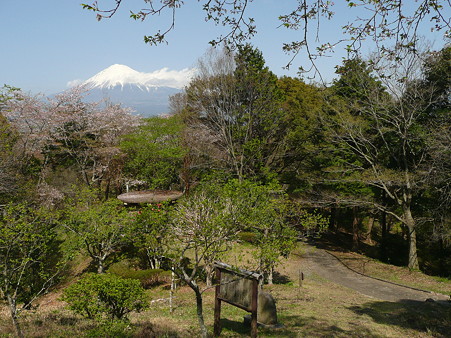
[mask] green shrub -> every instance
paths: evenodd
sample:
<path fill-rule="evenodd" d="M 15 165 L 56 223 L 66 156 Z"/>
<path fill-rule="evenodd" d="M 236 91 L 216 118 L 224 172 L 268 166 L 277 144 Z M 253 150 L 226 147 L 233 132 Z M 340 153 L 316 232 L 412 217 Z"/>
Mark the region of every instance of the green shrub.
<path fill-rule="evenodd" d="M 106 317 L 112 319 L 123 319 L 130 311 L 140 311 L 144 309 L 148 306 L 144 291 L 138 280 L 128 279 L 112 274 L 87 274 L 81 279 L 64 290 L 62 299 L 68 303 L 70 309 L 77 313 L 89 318 L 102 319 Z"/>
<path fill-rule="evenodd" d="M 160 269 L 156 269 L 136 270 L 120 262 L 112 265 L 108 270 L 108 272 L 119 276 L 125 278 L 137 280 L 141 283 L 142 287 L 147 288 L 158 285 L 171 282 L 171 272 Z"/>

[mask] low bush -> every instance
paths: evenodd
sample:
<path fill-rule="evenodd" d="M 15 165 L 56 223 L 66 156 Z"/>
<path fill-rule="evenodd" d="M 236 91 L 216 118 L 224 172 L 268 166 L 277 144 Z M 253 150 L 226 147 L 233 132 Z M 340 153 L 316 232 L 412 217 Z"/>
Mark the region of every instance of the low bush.
<path fill-rule="evenodd" d="M 147 288 L 171 282 L 171 272 L 160 269 L 156 269 L 136 270 L 126 265 L 119 263 L 114 264 L 109 268 L 108 272 L 117 275 L 121 277 L 130 279 L 137 280 L 141 283 L 142 287 Z"/>
<path fill-rule="evenodd" d="M 128 313 L 135 311 L 139 312 L 148 306 L 148 302 L 145 296 L 144 290 L 138 280 L 128 279 L 112 274 L 93 274 L 91 273 L 86 275 L 78 281 L 67 288 L 63 292 L 62 300 L 67 302 L 70 309 L 77 313 L 89 318 L 100 319 L 122 319 L 126 317 Z"/>

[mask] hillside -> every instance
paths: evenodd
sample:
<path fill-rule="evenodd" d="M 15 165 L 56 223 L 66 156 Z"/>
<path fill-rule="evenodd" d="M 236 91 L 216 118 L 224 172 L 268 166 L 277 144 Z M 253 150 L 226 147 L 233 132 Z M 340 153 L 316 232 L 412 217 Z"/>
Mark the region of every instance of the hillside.
<path fill-rule="evenodd" d="M 444 302 L 435 302 L 415 300 L 393 301 L 381 300 L 368 296 L 320 276 L 306 253 L 316 249 L 302 242 L 294 253 L 279 266 L 275 285 L 265 285 L 264 289 L 272 294 L 277 301 L 278 317 L 283 327 L 276 329 L 259 329 L 259 335 L 263 337 L 316 337 L 323 336 L 348 337 L 446 337 L 451 329 L 451 304 Z M 141 313 L 135 313 L 130 317 L 132 325 L 124 331 L 135 337 L 188 337 L 197 336 L 197 325 L 195 304 L 192 291 L 186 287 L 181 287 L 175 292 L 174 311 L 170 314 L 168 302 L 169 292 L 167 285 L 161 285 L 148 290 L 148 295 L 152 302 L 150 309 Z M 23 321 L 26 337 L 39 337 L 56 336 L 60 337 L 79 336 L 86 336 L 88 332 L 100 332 L 93 322 L 74 315 L 64 308 L 64 303 L 58 300 L 60 292 L 54 291 L 41 299 L 39 308 L 35 311 L 25 314 Z M 224 304 L 221 316 L 223 329 L 222 336 L 228 337 L 247 336 L 250 330 L 241 323 L 246 312 Z M 401 282 L 405 284 L 414 284 L 418 280 L 428 281 L 428 286 L 451 292 L 451 281 L 440 280 L 417 273 L 407 274 L 400 268 L 392 267 L 392 271 L 396 271 Z M 213 326 L 214 289 L 209 289 L 204 294 L 204 307 L 206 323 L 211 331 Z M 253 248 L 247 244 L 236 247 L 227 259 L 229 262 L 238 261 L 244 262 Z M 3 308 L 0 329 L 4 336 L 12 335 L 13 331 Z M 372 260 L 371 266 L 380 268 L 385 265 Z M 299 286 L 299 271 L 304 273 L 305 278 Z M 362 256 L 356 256 L 355 261 L 367 259 Z"/>

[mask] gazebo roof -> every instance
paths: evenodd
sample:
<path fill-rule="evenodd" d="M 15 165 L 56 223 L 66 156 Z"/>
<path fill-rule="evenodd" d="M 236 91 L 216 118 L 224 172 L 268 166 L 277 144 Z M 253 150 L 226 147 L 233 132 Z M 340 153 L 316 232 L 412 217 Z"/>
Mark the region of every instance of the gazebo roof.
<path fill-rule="evenodd" d="M 179 198 L 184 194 L 180 191 L 170 190 L 148 190 L 144 191 L 138 191 L 125 193 L 116 197 L 124 203 L 136 203 L 134 204 L 143 203 L 156 203 L 175 200 Z"/>

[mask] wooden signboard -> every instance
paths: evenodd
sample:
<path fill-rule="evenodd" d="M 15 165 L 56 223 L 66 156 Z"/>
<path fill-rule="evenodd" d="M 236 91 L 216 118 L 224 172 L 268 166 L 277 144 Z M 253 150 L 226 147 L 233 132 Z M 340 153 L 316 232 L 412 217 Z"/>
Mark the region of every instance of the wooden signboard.
<path fill-rule="evenodd" d="M 236 268 L 221 262 L 215 262 L 216 279 L 217 283 L 215 297 L 215 309 L 214 332 L 215 336 L 219 336 L 221 331 L 220 322 L 221 302 L 225 302 L 251 313 L 251 337 L 257 337 L 257 314 L 258 286 L 262 275 L 254 272 Z"/>

